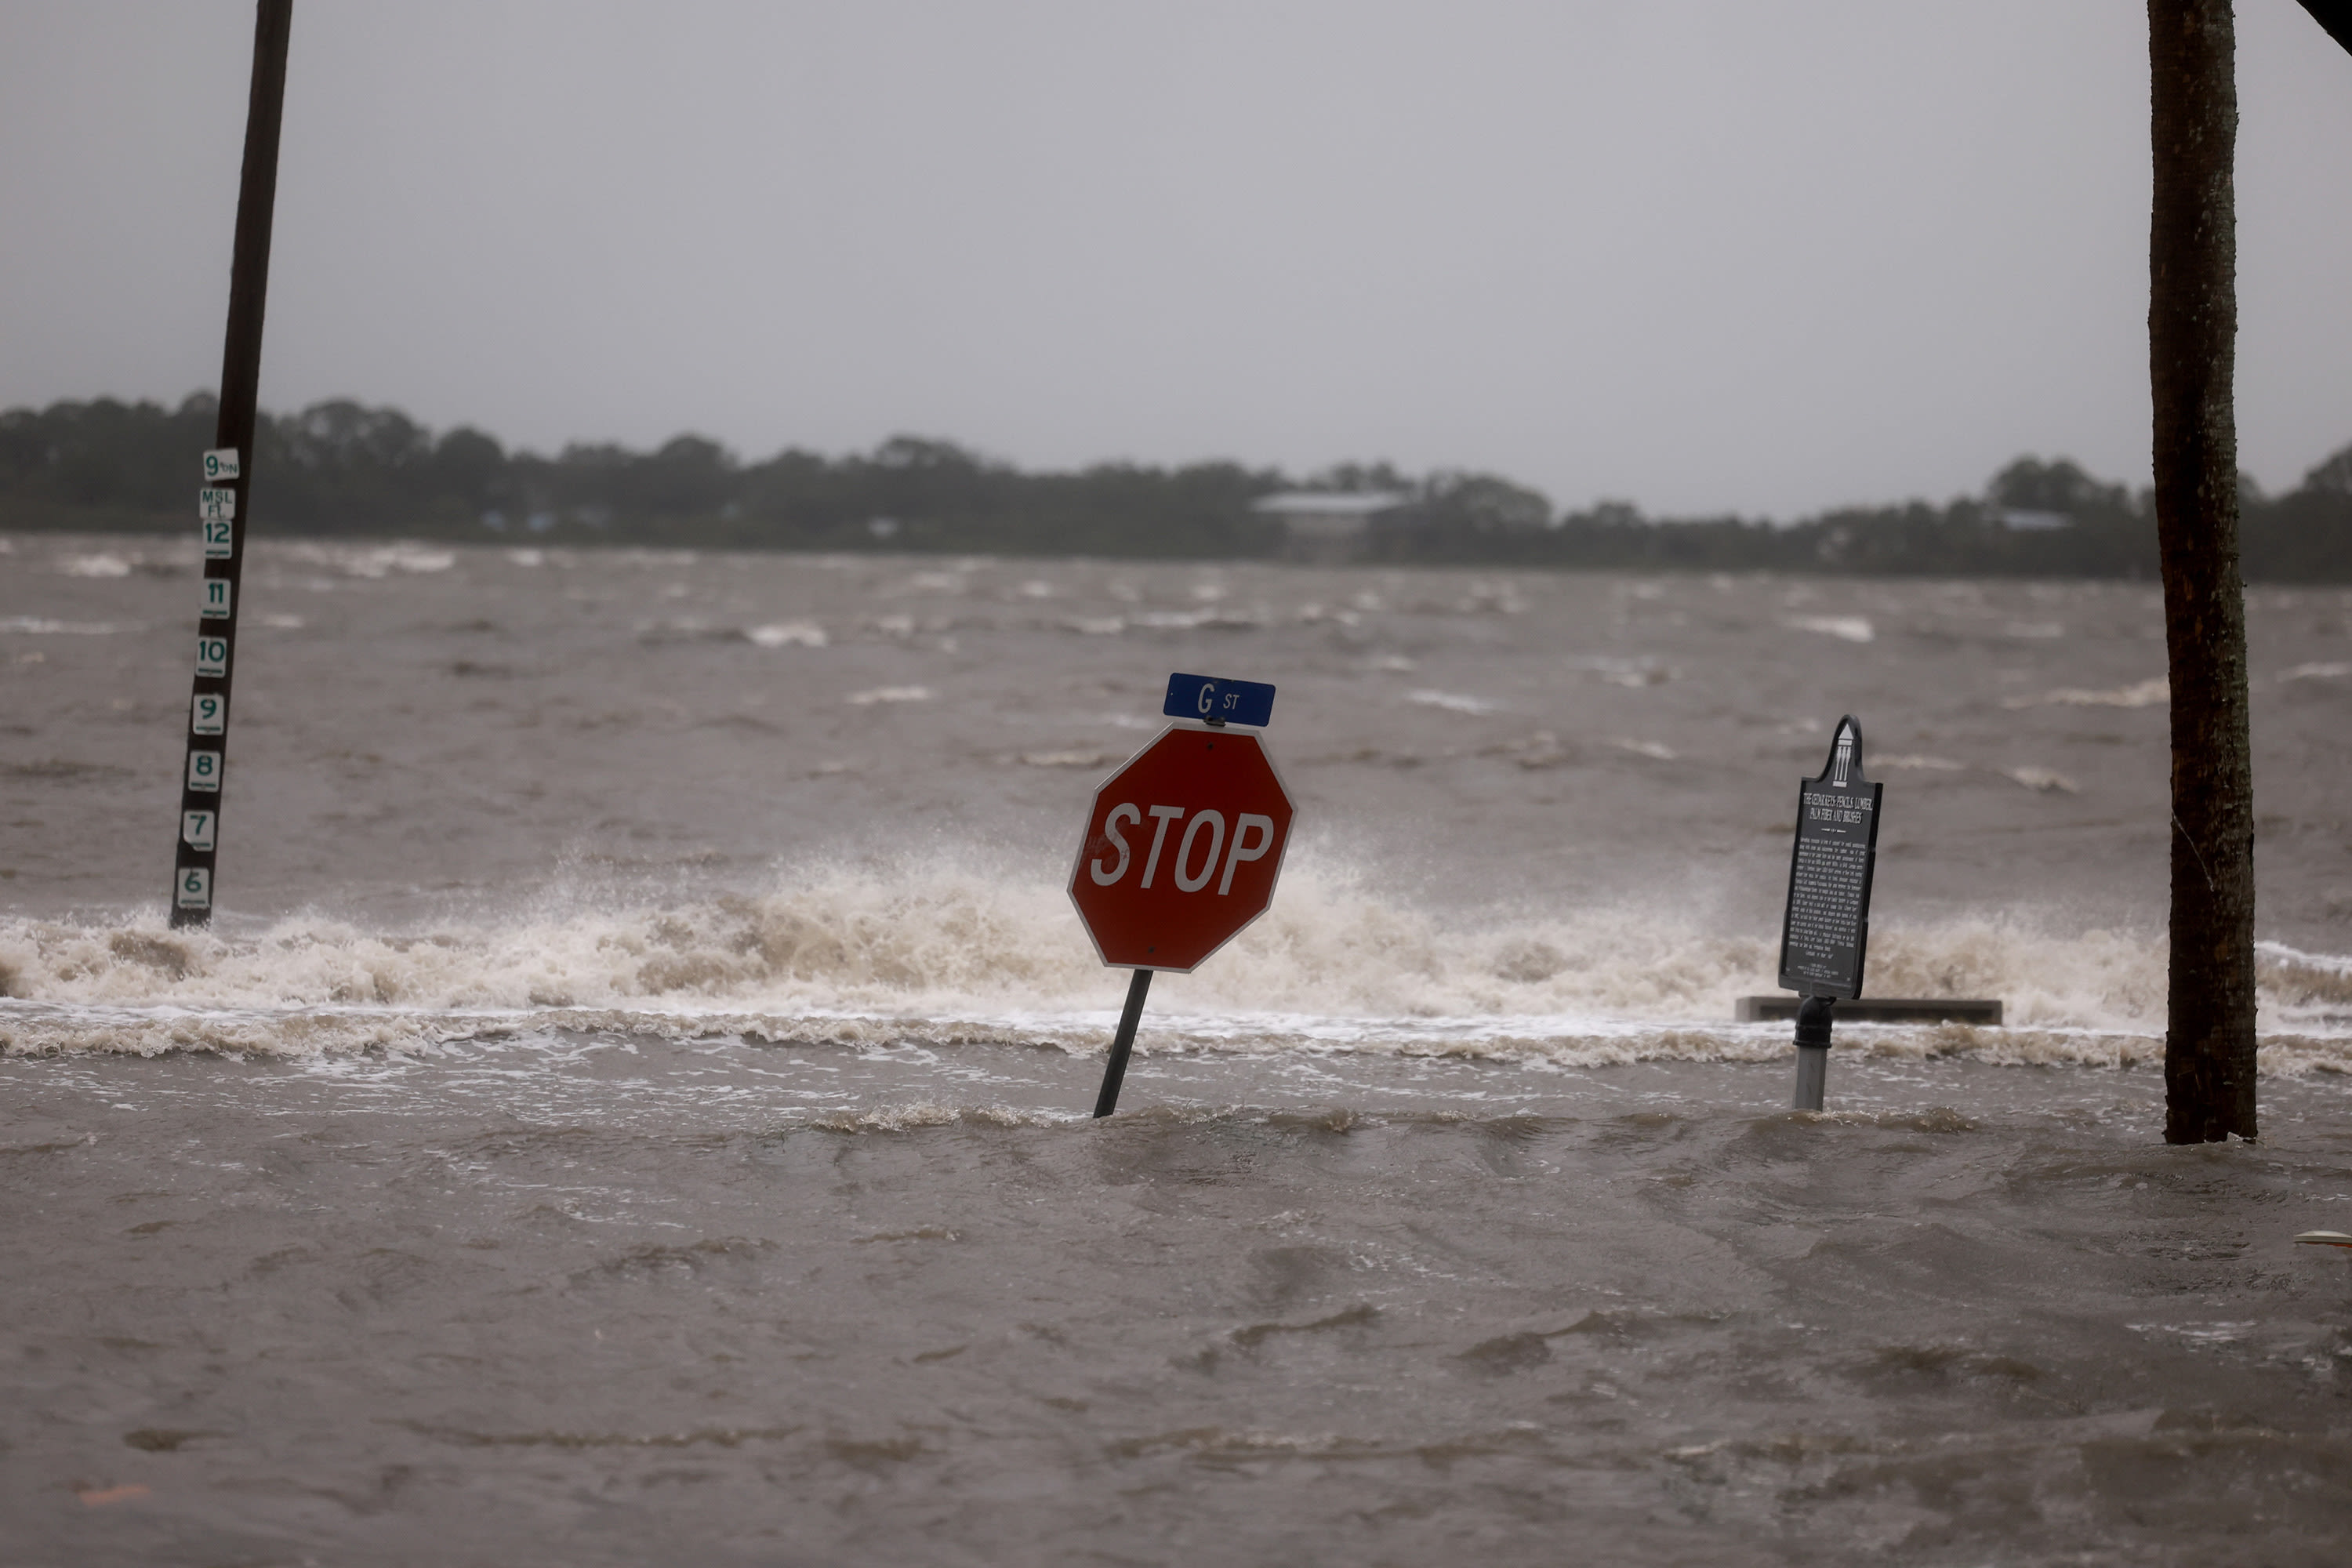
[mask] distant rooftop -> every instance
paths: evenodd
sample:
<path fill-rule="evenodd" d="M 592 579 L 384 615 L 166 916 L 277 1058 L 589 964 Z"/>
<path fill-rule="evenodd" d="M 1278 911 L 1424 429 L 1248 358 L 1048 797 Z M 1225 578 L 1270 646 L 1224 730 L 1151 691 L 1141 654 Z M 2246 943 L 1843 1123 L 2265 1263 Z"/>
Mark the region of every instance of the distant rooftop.
<path fill-rule="evenodd" d="M 1403 493 L 1381 491 L 1339 492 L 1285 491 L 1264 497 L 1251 503 L 1254 510 L 1289 519 L 1363 520 L 1407 503 L 1412 499 Z"/>

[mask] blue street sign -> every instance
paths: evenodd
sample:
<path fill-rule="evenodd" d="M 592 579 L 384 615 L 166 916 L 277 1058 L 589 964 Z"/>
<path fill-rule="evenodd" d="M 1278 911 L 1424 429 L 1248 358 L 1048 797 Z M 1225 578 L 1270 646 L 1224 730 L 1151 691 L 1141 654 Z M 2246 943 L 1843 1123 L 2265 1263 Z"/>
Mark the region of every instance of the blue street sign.
<path fill-rule="evenodd" d="M 1171 676 L 1162 712 L 1171 717 L 1264 728 L 1269 721 L 1276 688 L 1270 684 L 1177 673 Z"/>

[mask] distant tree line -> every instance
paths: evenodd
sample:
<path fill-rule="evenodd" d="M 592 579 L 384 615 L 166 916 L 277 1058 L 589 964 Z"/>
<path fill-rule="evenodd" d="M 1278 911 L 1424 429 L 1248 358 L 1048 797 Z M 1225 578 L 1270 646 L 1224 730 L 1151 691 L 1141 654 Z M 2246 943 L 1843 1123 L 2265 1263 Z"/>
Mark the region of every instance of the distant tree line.
<path fill-rule="evenodd" d="M 1304 479 L 1223 461 L 1171 468 L 1111 463 L 1067 472 L 1026 472 L 943 441 L 896 437 L 868 453 L 833 457 L 793 448 L 748 465 L 707 438 L 683 434 L 649 453 L 610 444 L 568 446 L 553 458 L 517 450 L 467 426 L 436 435 L 399 411 L 338 399 L 260 421 L 251 509 L 258 534 L 376 536 L 391 533 L 487 541 L 1191 558 L 1276 557 L 1291 547 L 1284 524 L 1253 504 L 1285 490 L 1386 491 L 1400 501 L 1372 520 L 1355 553 L 1383 562 L 1707 570 L 1769 569 L 1853 574 L 2151 577 L 2157 573 L 2149 498 L 2094 479 L 2071 461 L 2019 458 L 1980 496 L 1834 510 L 1789 524 L 1739 518 L 1654 519 L 1620 501 L 1559 515 L 1544 494 L 1494 475 L 1445 471 L 1412 477 L 1386 464 L 1346 464 Z M 67 402 L 0 413 L 0 529 L 173 530 L 192 522 L 197 457 L 213 437 L 215 401 L 200 394 L 170 409 L 151 402 Z M 2352 447 L 2275 498 L 2245 484 L 2242 532 L 2247 575 L 2273 581 L 2352 581 Z"/>

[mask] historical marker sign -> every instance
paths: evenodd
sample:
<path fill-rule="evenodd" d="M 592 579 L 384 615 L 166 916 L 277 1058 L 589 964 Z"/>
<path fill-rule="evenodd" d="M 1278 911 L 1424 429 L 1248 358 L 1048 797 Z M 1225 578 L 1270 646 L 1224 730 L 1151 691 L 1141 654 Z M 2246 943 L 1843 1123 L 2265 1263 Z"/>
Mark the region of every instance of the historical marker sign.
<path fill-rule="evenodd" d="M 1812 996 L 1856 998 L 1862 990 L 1882 785 L 1864 778 L 1862 734 L 1857 721 L 1848 715 L 1840 721 L 1822 774 L 1802 782 L 1780 952 L 1779 983 L 1787 989 Z"/>
<path fill-rule="evenodd" d="M 1070 896 L 1105 963 L 1135 969 L 1189 972 L 1269 907 L 1293 818 L 1293 805 L 1259 737 L 1233 730 L 1181 721 L 1168 728 L 1097 789 L 1069 883 Z"/>

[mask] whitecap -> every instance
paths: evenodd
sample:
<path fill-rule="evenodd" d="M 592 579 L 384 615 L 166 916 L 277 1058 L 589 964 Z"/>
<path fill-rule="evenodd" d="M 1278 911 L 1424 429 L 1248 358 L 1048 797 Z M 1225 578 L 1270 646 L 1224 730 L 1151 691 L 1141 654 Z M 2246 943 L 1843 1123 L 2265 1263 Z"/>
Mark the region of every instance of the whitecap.
<path fill-rule="evenodd" d="M 1874 628 L 1868 617 L 1854 616 L 1794 616 L 1784 618 L 1783 624 L 1790 628 L 1827 636 L 1860 644 L 1871 643 L 1874 638 Z"/>
<path fill-rule="evenodd" d="M 793 646 L 819 648 L 828 646 L 829 638 L 823 627 L 813 620 L 793 620 L 754 626 L 746 634 L 751 642 L 761 647 L 773 648 Z"/>
<path fill-rule="evenodd" d="M 1501 710 L 1502 704 L 1494 700 L 1469 695 L 1424 689 L 1408 691 L 1406 700 L 1412 703 L 1475 716 L 1491 715 Z"/>

